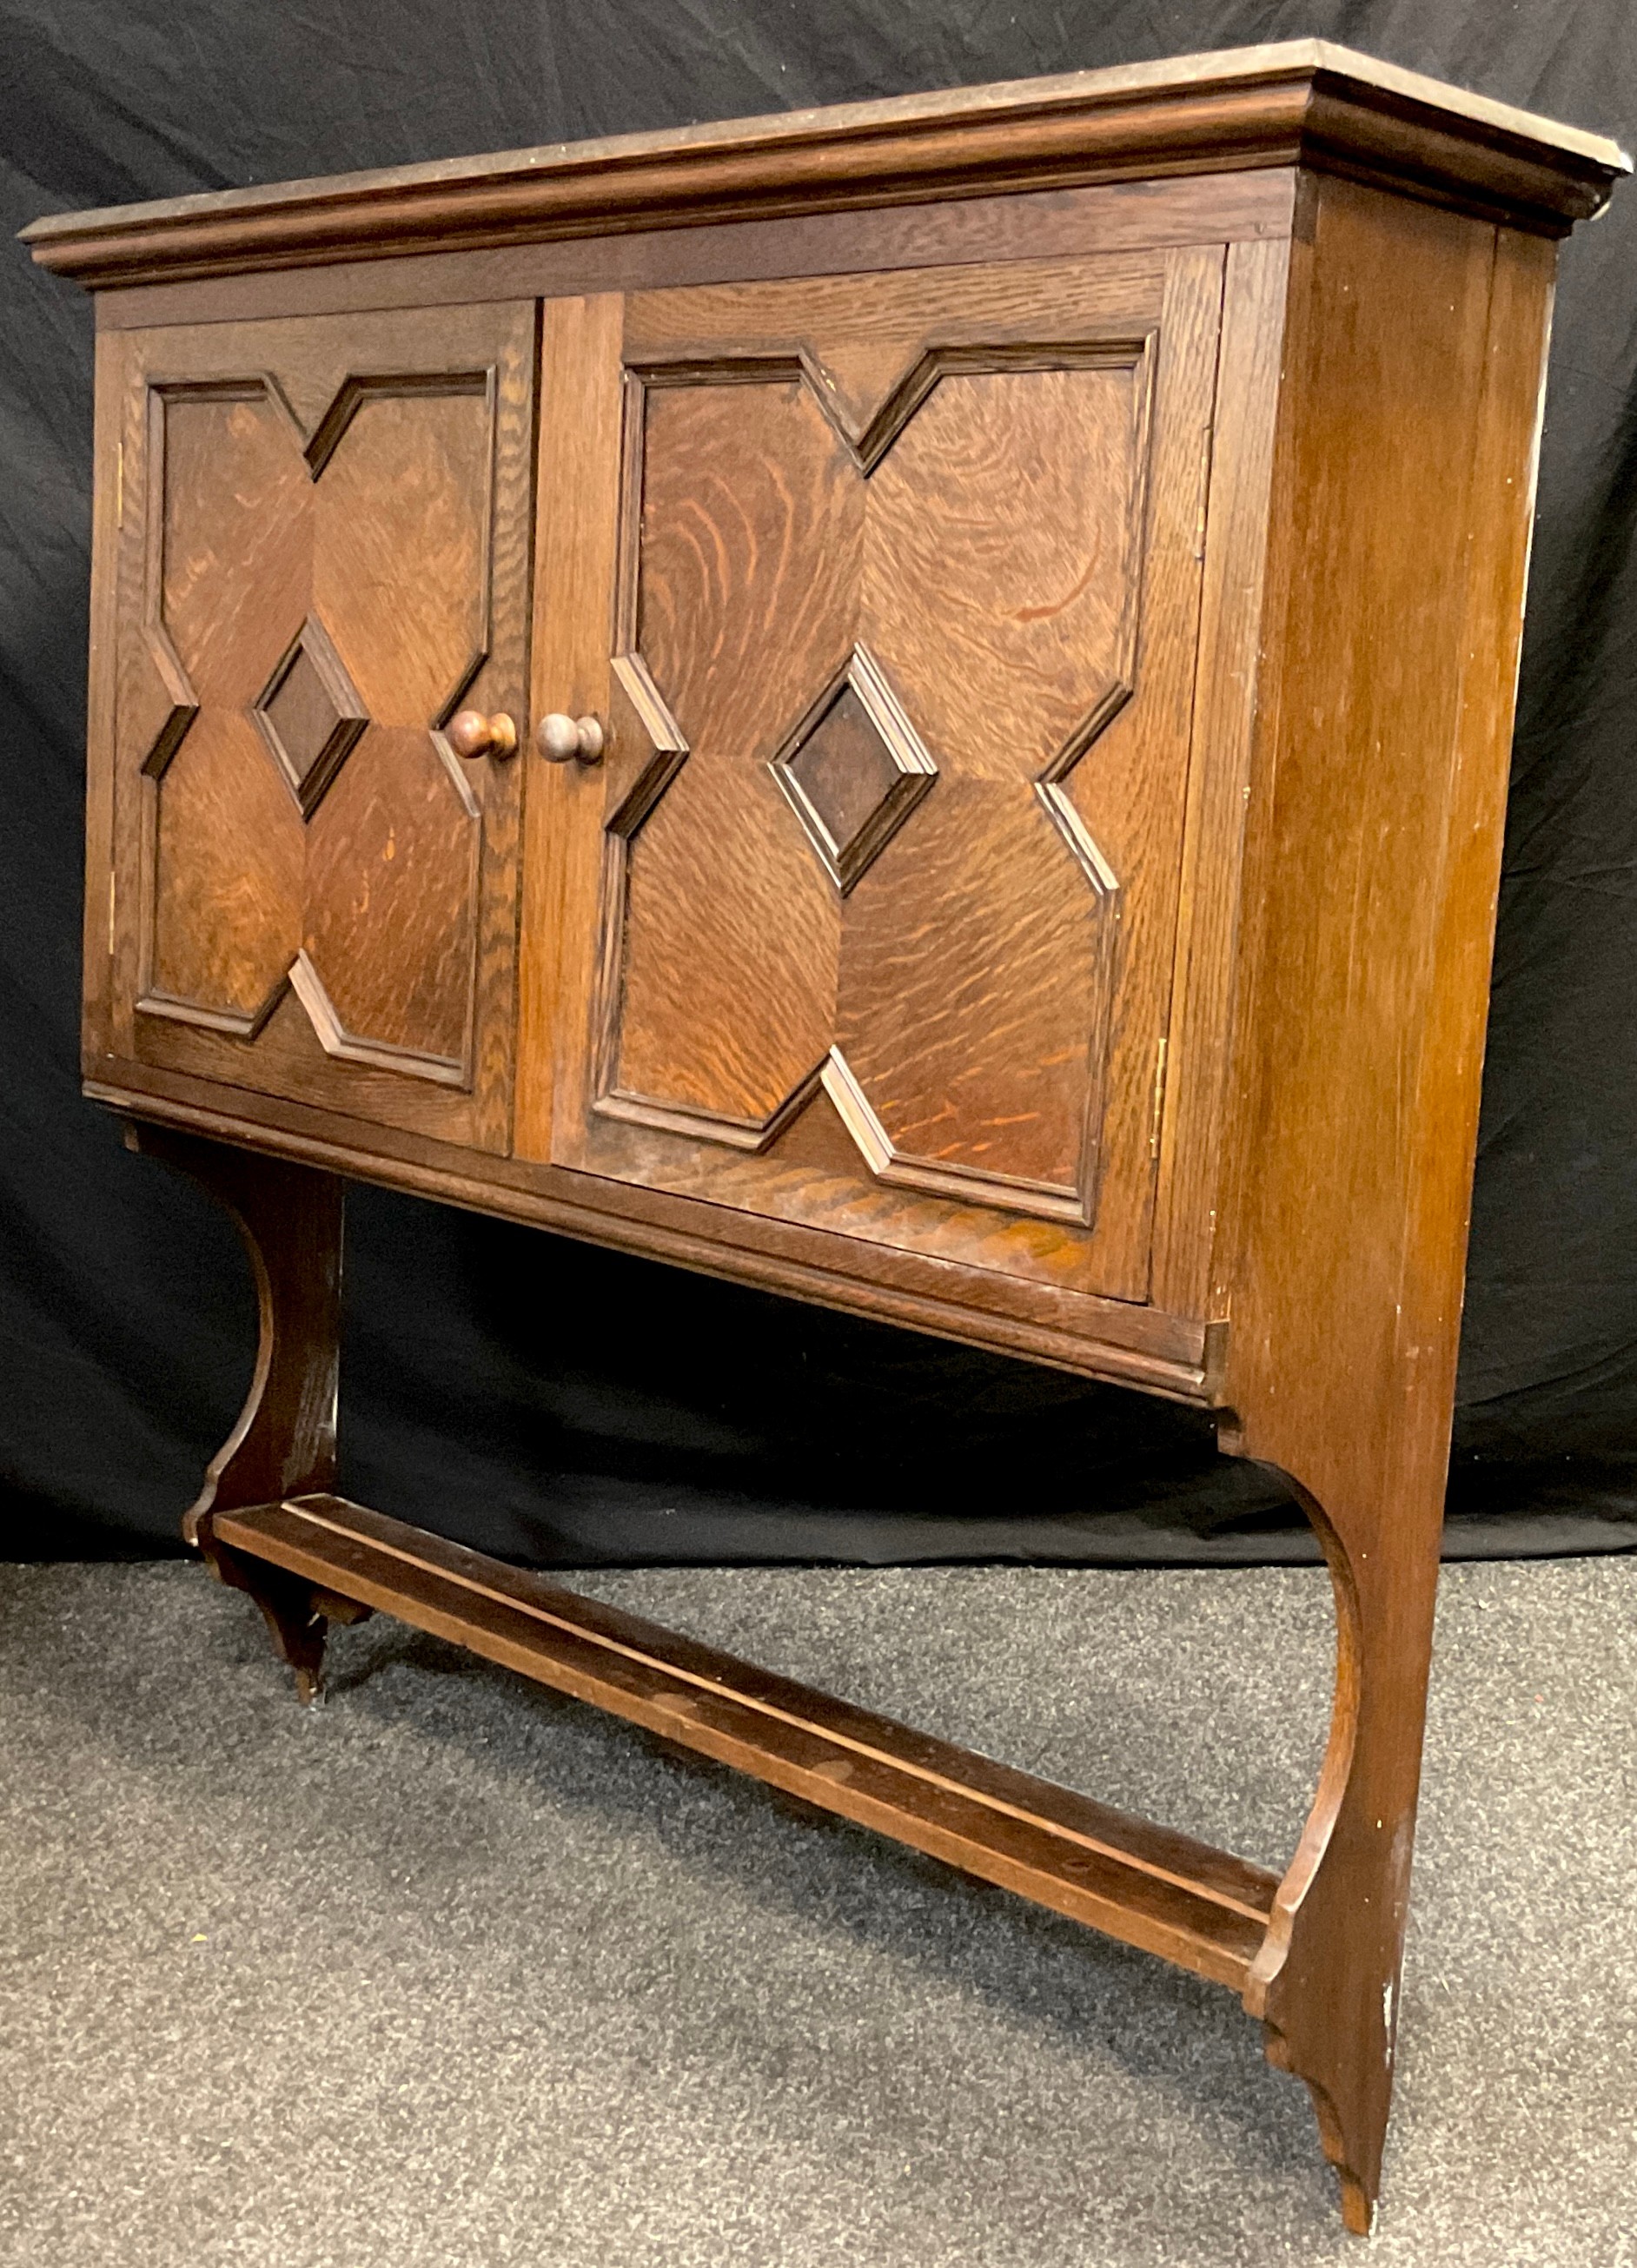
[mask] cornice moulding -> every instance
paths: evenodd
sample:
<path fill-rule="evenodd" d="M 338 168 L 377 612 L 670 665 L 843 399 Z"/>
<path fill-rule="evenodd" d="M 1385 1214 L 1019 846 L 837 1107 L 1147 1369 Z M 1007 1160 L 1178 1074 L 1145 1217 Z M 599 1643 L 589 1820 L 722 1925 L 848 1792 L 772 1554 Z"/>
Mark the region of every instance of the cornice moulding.
<path fill-rule="evenodd" d="M 752 217 L 1293 165 L 1335 172 L 1554 236 L 1600 210 L 1631 161 L 1614 143 L 1315 40 L 1139 65 L 225 192 L 46 217 L 22 232 L 37 261 L 91 288 Z"/>

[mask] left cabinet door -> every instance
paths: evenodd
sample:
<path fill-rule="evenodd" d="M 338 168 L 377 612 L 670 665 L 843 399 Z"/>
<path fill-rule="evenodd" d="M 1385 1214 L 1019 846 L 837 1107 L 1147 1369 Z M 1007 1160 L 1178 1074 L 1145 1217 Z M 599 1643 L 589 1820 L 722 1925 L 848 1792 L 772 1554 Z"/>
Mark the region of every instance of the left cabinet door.
<path fill-rule="evenodd" d="M 446 728 L 462 710 L 509 719 L 524 747 L 535 311 L 529 303 L 166 328 L 125 334 L 105 379 L 118 387 L 111 605 L 97 608 L 114 650 L 104 747 L 92 747 L 92 793 L 107 799 L 112 873 L 91 875 L 92 909 L 107 888 L 108 966 L 88 970 L 88 1061 L 125 1059 L 491 1150 L 509 1138 L 521 761 L 496 745 L 463 758 Z"/>

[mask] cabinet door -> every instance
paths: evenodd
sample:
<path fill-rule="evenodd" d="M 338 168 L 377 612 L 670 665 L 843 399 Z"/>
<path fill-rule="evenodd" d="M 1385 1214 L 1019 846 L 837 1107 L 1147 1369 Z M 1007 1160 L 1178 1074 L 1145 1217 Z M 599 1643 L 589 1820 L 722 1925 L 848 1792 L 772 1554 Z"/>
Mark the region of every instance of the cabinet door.
<path fill-rule="evenodd" d="M 461 707 L 510 713 L 523 728 L 534 335 L 533 306 L 483 306 L 151 330 L 129 336 L 121 467 L 110 1044 L 117 1055 L 463 1141 L 504 1147 L 508 1130 L 520 764 L 493 755 L 461 760 L 442 729 Z"/>
<path fill-rule="evenodd" d="M 563 1165 L 1086 1292 L 1146 1299 L 1189 751 L 1222 260 L 1205 250 L 672 290 L 547 307 L 543 513 L 560 497 L 557 541 L 542 541 L 536 701 L 600 710 L 608 728 L 603 763 L 563 767 L 551 833 L 564 859 L 554 1124 L 529 1098 L 522 1137 Z"/>

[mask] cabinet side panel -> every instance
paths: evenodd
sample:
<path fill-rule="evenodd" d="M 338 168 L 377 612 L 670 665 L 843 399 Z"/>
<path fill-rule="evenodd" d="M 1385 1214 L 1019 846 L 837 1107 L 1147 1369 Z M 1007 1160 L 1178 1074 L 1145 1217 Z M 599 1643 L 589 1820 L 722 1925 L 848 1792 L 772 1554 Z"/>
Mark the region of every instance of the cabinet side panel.
<path fill-rule="evenodd" d="M 114 928 L 114 790 L 119 533 L 123 487 L 122 425 L 126 342 L 119 334 L 102 333 L 96 341 L 90 660 L 87 702 L 85 887 L 83 954 L 82 1064 L 87 1076 L 95 1076 L 112 1047 L 109 1024 Z"/>
<path fill-rule="evenodd" d="M 1421 1450 L 1442 1466 L 1447 1442 L 1533 480 L 1538 401 L 1554 253 L 1549 245 L 1328 178 L 1315 184 L 1311 231 L 1299 244 L 1274 496 L 1274 552 L 1248 847 L 1228 1227 L 1214 1296 L 1233 1319 L 1226 1397 L 1237 1410 L 1278 1408 L 1345 1470 L 1419 1409 L 1429 1418 Z"/>
<path fill-rule="evenodd" d="M 1297 1484 L 1331 1561 L 1338 1635 L 1335 1710 L 1320 1786 L 1244 1997 L 1268 2026 L 1270 2058 L 1309 2082 L 1352 2227 L 1368 2228 L 1388 2111 L 1443 1506 L 1465 1238 L 1552 255 L 1552 247 L 1328 179 L 1316 186 L 1311 235 L 1299 243 L 1275 485 L 1273 589 L 1248 835 L 1245 973 L 1224 1292 L 1231 1314 L 1221 1395 L 1240 1421 L 1228 1446 L 1281 1467 Z"/>
<path fill-rule="evenodd" d="M 1419 1060 L 1412 1206 L 1405 1315 L 1418 1338 L 1440 1350 L 1430 1387 L 1448 1409 L 1453 1403 L 1502 850 L 1557 255 L 1556 242 L 1504 228 L 1498 232 L 1486 356 L 1485 394 L 1474 447 L 1472 518 L 1458 709 L 1433 963 L 1436 979 Z M 1447 1419 L 1439 1455 L 1447 1455 Z"/>

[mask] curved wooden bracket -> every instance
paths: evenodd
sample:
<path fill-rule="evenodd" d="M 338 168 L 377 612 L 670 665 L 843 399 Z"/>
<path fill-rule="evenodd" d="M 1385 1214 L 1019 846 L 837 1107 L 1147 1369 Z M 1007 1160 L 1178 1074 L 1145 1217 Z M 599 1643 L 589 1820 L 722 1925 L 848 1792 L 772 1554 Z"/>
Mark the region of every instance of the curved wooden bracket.
<path fill-rule="evenodd" d="M 333 1486 L 336 1468 L 336 1427 L 343 1185 L 337 1175 L 151 1125 L 134 1123 L 126 1129 L 127 1145 L 183 1172 L 226 1208 L 240 1229 L 254 1278 L 259 1309 L 259 1340 L 254 1373 L 241 1411 L 227 1439 L 208 1466 L 200 1494 L 182 1518 L 182 1533 L 221 1581 L 252 1596 L 266 1621 L 277 1651 L 293 1671 L 300 1699 L 310 1702 L 321 1691 L 323 1653 L 328 1621 L 354 1618 L 359 1611 L 229 1550 L 213 1534 L 213 1515 Z"/>
<path fill-rule="evenodd" d="M 1442 1490 L 1427 1480 L 1416 1492 L 1400 1467 L 1401 1496 L 1390 1490 L 1392 1459 L 1384 1456 L 1376 1471 L 1355 1476 L 1325 1504 L 1285 1465 L 1278 1466 L 1318 1535 L 1331 1573 L 1338 1659 L 1331 1728 L 1317 1789 L 1295 1852 L 1276 1894 L 1268 1930 L 1242 1995 L 1248 2012 L 1263 2021 L 1269 2062 L 1305 2081 L 1313 2101 L 1325 2154 L 1338 2172 L 1344 2219 L 1350 2231 L 1368 2235 L 1373 2223 L 1392 2086 L 1399 1991 L 1437 1573 Z M 1228 1443 L 1238 1454 L 1256 1454 L 1242 1432 Z"/>

